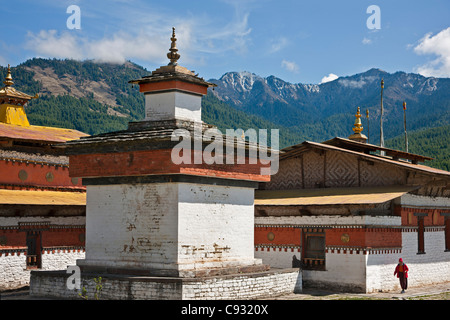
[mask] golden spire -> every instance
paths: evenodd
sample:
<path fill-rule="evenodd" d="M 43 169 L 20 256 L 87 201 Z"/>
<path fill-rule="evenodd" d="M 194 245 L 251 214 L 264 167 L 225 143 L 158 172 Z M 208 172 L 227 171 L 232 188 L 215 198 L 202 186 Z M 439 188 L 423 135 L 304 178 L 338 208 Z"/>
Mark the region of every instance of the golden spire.
<path fill-rule="evenodd" d="M 170 51 L 167 55 L 167 56 L 170 60 L 169 66 L 170 65 L 177 65 L 177 62 L 180 57 L 180 54 L 176 53 L 178 52 L 177 46 L 176 48 L 176 41 L 177 39 L 175 33 L 175 27 L 173 27 L 172 30 L 173 30 L 171 40 L 171 48 L 168 50 Z"/>
<path fill-rule="evenodd" d="M 2 83 L 4 83 L 6 87 L 12 86 L 14 83 L 12 79 L 11 71 L 10 66 L 8 63 L 7 74 L 7 75 L 4 82 Z"/>
<path fill-rule="evenodd" d="M 30 126 L 24 108 L 25 104 L 33 97 L 21 92 L 16 90 L 12 85 L 14 84 L 11 74 L 11 69 L 8 63 L 7 74 L 3 82 L 5 86 L 2 88 L 0 88 L 0 123 L 10 124 L 14 125 L 25 126 Z"/>
<path fill-rule="evenodd" d="M 175 33 L 175 28 L 173 27 L 172 29 L 171 46 L 169 50 L 170 52 L 166 54 L 170 61 L 169 65 L 162 66 L 156 70 L 152 71 L 152 75 L 158 75 L 176 73 L 181 73 L 186 74 L 192 76 L 196 76 L 195 73 L 182 66 L 178 65 L 177 61 L 181 57 L 176 46 L 176 41 L 177 39 Z M 131 81 L 131 83 L 137 83 L 139 82 Z"/>
<path fill-rule="evenodd" d="M 363 143 L 366 143 L 368 138 L 363 134 L 361 133 L 363 130 L 361 119 L 360 107 L 358 107 L 357 110 L 357 112 L 355 116 L 356 118 L 354 125 L 355 126 L 351 129 L 355 132 L 348 138 L 351 140 Z"/>
<path fill-rule="evenodd" d="M 361 133 L 363 130 L 361 119 L 360 107 L 358 107 L 357 110 L 357 112 L 355 116 L 356 118 L 354 125 L 355 126 L 351 129 L 357 134 Z"/>

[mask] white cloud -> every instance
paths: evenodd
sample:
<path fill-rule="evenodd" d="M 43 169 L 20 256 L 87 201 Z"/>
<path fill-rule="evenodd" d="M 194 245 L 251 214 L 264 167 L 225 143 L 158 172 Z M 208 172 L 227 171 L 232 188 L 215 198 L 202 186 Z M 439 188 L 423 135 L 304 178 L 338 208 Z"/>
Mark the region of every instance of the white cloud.
<path fill-rule="evenodd" d="M 433 37 L 431 33 L 427 34 L 420 40 L 418 45 L 413 49 L 417 54 L 424 55 L 433 55 L 437 57 L 435 59 L 423 65 L 416 68 L 415 71 L 424 76 L 428 77 L 432 76 L 437 77 L 450 77 L 450 27 L 441 31 Z"/>
<path fill-rule="evenodd" d="M 71 34 L 67 32 L 58 35 L 56 30 L 42 30 L 37 34 L 33 34 L 32 32 L 28 32 L 27 36 L 28 40 L 26 44 L 27 48 L 31 49 L 40 55 L 50 56 L 57 58 L 66 58 L 79 59 L 83 58 L 83 51 L 80 45 L 78 40 Z"/>
<path fill-rule="evenodd" d="M 206 41 L 213 52 L 223 52 L 232 50 L 239 53 L 243 53 L 247 52 L 247 47 L 249 43 L 249 36 L 252 30 L 248 25 L 249 14 L 245 14 L 241 17 L 233 20 L 223 27 L 215 30 L 213 26 L 205 26 L 197 25 L 192 35 L 197 35 L 196 40 L 202 47 L 202 43 Z"/>
<path fill-rule="evenodd" d="M 70 31 L 42 30 L 38 33 L 28 32 L 26 48 L 32 51 L 35 55 L 53 58 L 70 58 L 79 60 L 92 59 L 104 62 L 122 63 L 127 60 L 138 59 L 142 61 L 159 64 L 167 61 L 166 54 L 170 46 L 170 38 L 172 30 L 172 26 L 176 26 L 177 44 L 183 65 L 203 63 L 203 53 L 225 53 L 231 51 L 245 53 L 250 42 L 251 29 L 248 22 L 249 12 L 236 11 L 226 24 L 220 24 L 207 16 L 199 14 L 195 15 L 175 15 L 171 12 L 155 12 L 154 7 L 147 11 L 143 6 L 149 6 L 141 1 L 142 6 L 126 6 L 110 10 L 103 16 L 91 10 L 94 19 L 104 19 L 106 25 L 110 21 L 114 21 L 114 25 L 109 25 L 102 27 L 111 32 L 105 34 L 103 29 L 99 31 L 102 37 L 96 38 L 94 32 Z"/>
<path fill-rule="evenodd" d="M 298 72 L 299 68 L 297 64 L 294 62 L 289 61 L 285 60 L 282 60 L 281 66 L 285 69 L 291 72 L 295 72 L 294 73 Z"/>
<path fill-rule="evenodd" d="M 372 40 L 368 38 L 364 37 L 362 41 L 362 43 L 365 45 L 373 43 L 372 42 Z"/>
<path fill-rule="evenodd" d="M 124 32 L 117 33 L 110 37 L 106 37 L 99 40 L 92 40 L 78 36 L 74 33 L 68 32 L 63 32 L 59 35 L 56 30 L 42 30 L 38 34 L 28 33 L 27 47 L 42 56 L 60 58 L 69 58 L 78 60 L 89 59 L 93 59 L 103 62 L 122 63 L 129 59 L 133 59 L 156 60 L 161 58 L 161 54 L 168 50 L 169 44 L 167 39 L 165 43 L 157 37 L 153 37 L 142 32 L 134 36 Z"/>
<path fill-rule="evenodd" d="M 334 81 L 334 80 L 338 79 L 338 76 L 332 73 L 331 73 L 327 76 L 323 77 L 320 83 L 321 84 L 328 82 Z"/>
<path fill-rule="evenodd" d="M 283 49 L 288 43 L 288 39 L 284 37 L 279 37 L 281 38 L 273 39 L 271 42 L 270 46 L 269 53 L 274 53 L 279 51 Z"/>

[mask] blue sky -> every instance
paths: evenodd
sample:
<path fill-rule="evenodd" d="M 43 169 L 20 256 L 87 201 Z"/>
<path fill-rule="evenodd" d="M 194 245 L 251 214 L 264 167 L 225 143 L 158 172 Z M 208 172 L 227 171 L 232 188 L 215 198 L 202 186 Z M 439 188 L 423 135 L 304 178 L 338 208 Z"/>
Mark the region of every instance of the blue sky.
<path fill-rule="evenodd" d="M 331 74 L 330 79 L 362 72 L 372 68 L 378 68 L 390 72 L 400 71 L 421 73 L 426 76 L 450 77 L 450 0 L 411 1 L 401 0 L 344 0 L 340 1 L 322 0 L 309 1 L 277 0 L 193 0 L 189 1 L 99 0 L 42 0 L 38 1 L 16 0 L 2 2 L 0 6 L 2 35 L 0 39 L 0 64 L 5 65 L 9 63 L 14 66 L 34 57 L 90 59 L 120 63 L 127 59 L 136 62 L 151 71 L 168 62 L 166 55 L 170 46 L 171 27 L 176 27 L 181 65 L 197 72 L 206 79 L 217 78 L 229 71 L 248 71 L 265 77 L 272 75 L 293 83 L 319 83 Z M 66 12 L 69 5 L 77 5 L 80 9 L 80 29 L 68 29 L 67 20 L 72 14 Z M 367 22 L 375 12 L 366 9 L 375 4 L 380 10 L 380 29 L 368 29 Z"/>

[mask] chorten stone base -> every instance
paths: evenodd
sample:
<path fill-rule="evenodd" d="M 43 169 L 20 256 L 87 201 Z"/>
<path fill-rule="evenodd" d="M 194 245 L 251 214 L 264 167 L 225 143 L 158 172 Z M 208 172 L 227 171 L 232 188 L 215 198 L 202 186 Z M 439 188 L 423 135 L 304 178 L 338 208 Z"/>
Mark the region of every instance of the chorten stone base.
<path fill-rule="evenodd" d="M 66 285 L 69 275 L 64 271 L 33 271 L 31 275 L 30 294 L 33 296 L 62 299 L 82 299 L 81 295 L 88 299 L 113 300 L 215 300 L 252 299 L 269 298 L 291 293 L 299 293 L 302 289 L 301 272 L 297 269 L 276 269 L 260 272 L 247 272 L 218 276 L 208 276 L 197 278 L 165 277 L 149 277 L 112 274 L 82 273 L 81 286 L 87 291 L 79 290 L 69 290 Z M 93 279 L 97 279 L 102 276 L 102 291 L 96 291 L 96 283 Z M 94 295 L 98 292 L 97 297 Z"/>

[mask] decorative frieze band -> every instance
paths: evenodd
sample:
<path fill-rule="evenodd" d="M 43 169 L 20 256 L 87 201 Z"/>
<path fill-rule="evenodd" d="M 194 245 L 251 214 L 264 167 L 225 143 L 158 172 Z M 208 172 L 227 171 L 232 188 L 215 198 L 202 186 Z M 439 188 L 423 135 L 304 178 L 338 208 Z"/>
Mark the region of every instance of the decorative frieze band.
<path fill-rule="evenodd" d="M 72 253 L 79 252 L 77 253 L 84 252 L 85 252 L 85 247 L 81 246 L 59 246 L 55 247 L 43 247 L 41 251 L 44 255 L 44 253 L 48 254 L 63 253 L 67 253 L 74 252 Z"/>
<path fill-rule="evenodd" d="M 445 230 L 445 226 L 425 226 L 424 228 L 424 232 L 444 232 Z M 418 227 L 416 226 L 407 226 L 409 227 L 404 227 L 402 228 L 402 232 L 418 232 Z"/>
<path fill-rule="evenodd" d="M 313 228 L 328 229 L 401 229 L 403 226 L 398 226 L 376 225 L 352 225 L 348 224 L 344 225 L 324 224 L 255 224 L 255 228 L 290 228 L 309 229 Z"/>
<path fill-rule="evenodd" d="M 380 229 L 391 230 L 395 229 L 404 232 L 417 232 L 417 226 L 395 226 L 373 225 L 319 225 L 281 224 L 256 224 L 254 228 L 272 228 L 270 229 L 279 228 L 287 228 L 310 229 L 363 229 Z M 425 226 L 425 232 L 439 232 L 445 230 L 445 226 Z"/>
<path fill-rule="evenodd" d="M 402 248 L 398 247 L 390 248 L 379 248 L 357 247 L 333 246 L 326 246 L 325 251 L 326 253 L 337 254 L 361 254 L 365 255 L 370 254 L 370 255 L 379 254 L 396 254 L 402 252 Z M 302 247 L 297 245 L 255 245 L 255 251 L 264 251 L 271 252 L 269 251 L 277 252 L 301 252 Z"/>
<path fill-rule="evenodd" d="M 58 247 L 46 247 L 42 248 L 41 253 L 45 254 L 66 253 L 85 252 L 85 247 L 79 246 L 60 246 Z M 19 256 L 23 253 L 25 255 L 27 255 L 27 247 L 8 247 L 6 248 L 1 248 L 0 251 L 0 257 L 5 256 L 5 257 L 11 255 L 11 256 L 15 256 L 15 255 Z"/>
<path fill-rule="evenodd" d="M 17 256 L 20 256 L 22 252 L 23 253 L 26 255 L 27 251 L 27 247 L 3 247 L 5 248 L 0 248 L 0 257 L 4 256 L 3 255 L 7 256 L 11 255 L 13 256 L 17 254 Z"/>
<path fill-rule="evenodd" d="M 56 168 L 60 167 L 64 169 L 68 169 L 70 165 L 66 164 L 56 163 L 48 162 L 38 161 L 23 159 L 19 159 L 3 157 L 0 157 L 0 161 L 10 162 L 14 164 L 15 163 L 26 164 L 26 165 L 30 164 L 37 165 L 41 165 L 41 167 L 46 166 L 51 167 L 49 166 L 58 167 Z"/>
<path fill-rule="evenodd" d="M 326 249 L 326 253 L 347 254 L 361 254 L 365 255 L 369 254 L 373 255 L 374 254 L 386 254 L 401 253 L 402 249 L 401 247 L 385 248 L 376 248 L 360 247 L 356 247 L 334 246 L 327 246 Z"/>
<path fill-rule="evenodd" d="M 257 244 L 259 245 L 255 245 L 255 251 L 277 251 L 282 252 L 280 251 L 289 252 L 287 251 L 293 252 L 298 251 L 296 252 L 301 252 L 301 246 L 297 245 L 277 245 L 261 244 Z"/>
<path fill-rule="evenodd" d="M 19 225 L 11 226 L 0 226 L 0 230 L 12 230 L 10 231 L 17 230 L 22 230 L 27 229 L 25 230 L 36 229 L 84 229 L 86 225 L 64 225 L 50 224 L 47 222 L 22 222 L 24 223 L 19 222 Z"/>

